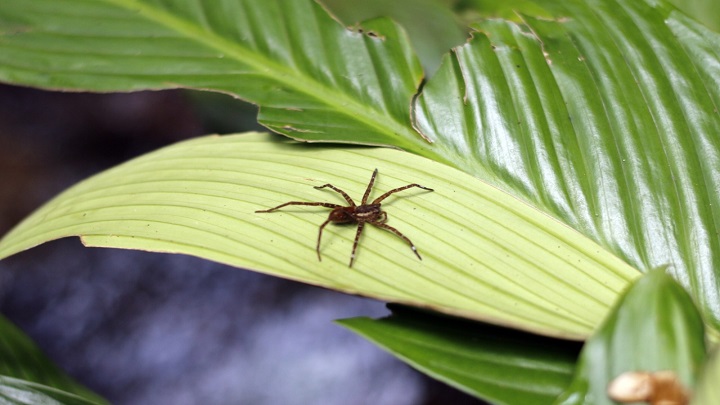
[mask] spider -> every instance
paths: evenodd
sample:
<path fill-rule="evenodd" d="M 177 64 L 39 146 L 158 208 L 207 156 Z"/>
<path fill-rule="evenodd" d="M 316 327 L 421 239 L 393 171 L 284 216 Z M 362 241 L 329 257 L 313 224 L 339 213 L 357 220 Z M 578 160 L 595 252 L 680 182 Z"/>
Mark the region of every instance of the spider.
<path fill-rule="evenodd" d="M 258 213 L 267 213 L 275 211 L 283 207 L 291 205 L 320 206 L 332 209 L 326 221 L 320 225 L 316 248 L 319 261 L 321 261 L 320 247 L 323 228 L 330 223 L 343 224 L 357 223 L 358 225 L 353 245 L 349 267 L 353 265 L 360 236 L 366 223 L 390 231 L 408 243 L 418 259 L 423 260 L 414 244 L 398 230 L 386 224 L 387 218 L 386 212 L 381 209 L 381 202 L 391 195 L 398 192 L 414 187 L 430 191 L 435 190 L 414 183 L 388 191 L 370 203 L 367 202 L 379 170 L 375 168 L 360 205 L 356 205 L 352 198 L 342 190 L 330 184 L 313 187 L 317 189 L 327 188 L 340 193 L 350 206 L 345 206 L 323 202 L 305 202 L 291 201 L 269 209 L 254 211 Z"/>

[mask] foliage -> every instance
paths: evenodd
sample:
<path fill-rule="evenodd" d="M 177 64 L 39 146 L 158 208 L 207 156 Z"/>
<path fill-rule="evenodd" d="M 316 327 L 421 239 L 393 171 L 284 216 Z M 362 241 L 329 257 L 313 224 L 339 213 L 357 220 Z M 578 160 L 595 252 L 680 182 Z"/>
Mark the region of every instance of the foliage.
<path fill-rule="evenodd" d="M 105 404 L 106 402 L 72 380 L 59 369 L 16 327 L 0 315 L 0 402 L 4 404 L 57 404 L 78 405 Z"/>
<path fill-rule="evenodd" d="M 619 301 L 617 306 L 596 333 L 586 342 L 579 359 L 573 382 L 558 400 L 562 405 L 591 403 L 611 405 L 615 402 L 608 398 L 607 392 L 610 382 L 627 372 L 671 372 L 686 391 L 695 385 L 697 374 L 705 356 L 705 345 L 702 321 L 689 296 L 662 268 L 650 272 L 632 286 Z"/>
<path fill-rule="evenodd" d="M 712 338 L 720 329 L 720 240 L 718 236 L 720 163 L 720 88 L 720 37 L 663 2 L 600 0 L 490 2 L 464 1 L 443 13 L 471 23 L 472 38 L 443 58 L 436 73 L 428 79 L 401 26 L 384 18 L 344 28 L 320 5 L 308 0 L 242 1 L 159 0 L 33 1 L 10 0 L 0 8 L 0 81 L 61 90 L 122 91 L 184 87 L 227 93 L 260 105 L 259 121 L 273 131 L 299 141 L 389 146 L 405 152 L 347 146 L 321 148 L 290 141 L 265 141 L 246 155 L 244 149 L 261 140 L 257 135 L 197 140 L 158 151 L 79 184 L 39 210 L 0 242 L 3 256 L 55 238 L 79 234 L 86 244 L 188 253 L 336 289 L 402 302 L 554 336 L 584 338 L 597 328 L 620 295 L 641 272 L 663 266 L 691 295 Z M 420 263 L 390 235 L 367 234 L 355 270 L 344 268 L 347 249 L 326 248 L 326 261 L 315 263 L 311 241 L 297 244 L 295 235 L 313 235 L 313 222 L 300 210 L 269 216 L 254 215 L 251 211 L 289 200 L 318 200 L 318 194 L 307 185 L 343 182 L 359 189 L 376 166 L 391 179 L 384 187 L 418 181 L 439 191 L 391 204 L 392 222 L 411 235 L 427 259 Z M 219 155 L 213 146 L 237 141 L 239 146 Z M 666 330 L 685 312 L 675 311 L 659 329 Z M 627 339 L 634 346 L 641 331 L 629 328 Z M 652 288 L 634 300 L 653 302 Z M 677 305 L 692 313 L 694 304 L 683 298 Z M 458 25 L 447 26 L 447 38 L 457 35 Z M 595 393 L 606 381 L 593 380 Z M 658 356 L 675 356 L 673 347 Z"/>
<path fill-rule="evenodd" d="M 551 403 L 570 383 L 580 345 L 576 342 L 552 339 L 483 324 L 429 314 L 416 310 L 392 305 L 392 316 L 381 319 L 357 318 L 342 320 L 339 323 L 382 347 L 425 373 L 469 393 L 498 404 L 510 404 L 514 403 L 535 404 Z"/>

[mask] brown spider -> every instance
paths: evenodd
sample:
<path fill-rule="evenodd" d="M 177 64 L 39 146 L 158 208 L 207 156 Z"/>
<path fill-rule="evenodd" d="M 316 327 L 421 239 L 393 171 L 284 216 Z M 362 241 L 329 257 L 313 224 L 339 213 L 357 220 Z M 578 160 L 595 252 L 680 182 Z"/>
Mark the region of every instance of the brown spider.
<path fill-rule="evenodd" d="M 359 239 L 365 224 L 368 223 L 393 233 L 407 242 L 417 257 L 423 260 L 412 242 L 398 230 L 386 224 L 387 218 L 386 212 L 381 209 L 381 202 L 392 194 L 414 187 L 430 191 L 435 190 L 416 184 L 411 184 L 391 190 L 377 198 L 368 205 L 367 201 L 379 169 L 375 169 L 359 206 L 342 190 L 330 184 L 313 187 L 317 189 L 327 188 L 340 193 L 350 206 L 343 206 L 336 204 L 321 202 L 303 202 L 291 201 L 267 210 L 259 210 L 255 213 L 266 213 L 275 211 L 283 207 L 292 205 L 320 206 L 332 209 L 327 220 L 320 225 L 316 249 L 319 261 L 321 261 L 320 246 L 323 229 L 329 223 L 344 224 L 357 223 L 358 227 L 353 245 L 349 267 L 352 267 L 355 258 L 355 254 Z"/>

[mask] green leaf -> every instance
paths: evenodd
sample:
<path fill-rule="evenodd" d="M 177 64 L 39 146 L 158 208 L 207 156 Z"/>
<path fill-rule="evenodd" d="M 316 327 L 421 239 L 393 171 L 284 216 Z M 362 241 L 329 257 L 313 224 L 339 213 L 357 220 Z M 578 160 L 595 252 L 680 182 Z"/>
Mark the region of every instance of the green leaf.
<path fill-rule="evenodd" d="M 663 265 L 691 292 L 713 334 L 720 328 L 720 243 L 718 237 L 720 162 L 720 87 L 720 37 L 660 2 L 604 0 L 518 1 L 520 11 L 504 20 L 477 20 L 475 38 L 446 57 L 441 68 L 412 103 L 423 73 L 400 28 L 384 19 L 363 24 L 363 32 L 345 30 L 312 1 L 205 1 L 86 0 L 7 0 L 0 9 L 0 80 L 41 87 L 101 91 L 191 87 L 228 93 L 261 105 L 260 120 L 270 128 L 298 139 L 391 145 L 451 165 L 484 183 L 437 165 L 428 170 L 425 161 L 402 164 L 376 150 L 347 149 L 354 159 L 333 149 L 305 149 L 306 157 L 279 164 L 277 148 L 260 158 L 246 154 L 248 160 L 262 162 L 274 179 L 255 171 L 256 183 L 232 183 L 253 190 L 273 184 L 263 195 L 249 193 L 250 202 L 219 186 L 215 175 L 240 173 L 215 165 L 214 173 L 169 179 L 202 192 L 188 195 L 188 190 L 152 188 L 166 180 L 147 160 L 157 183 L 142 184 L 133 168 L 130 180 L 108 173 L 60 197 L 5 240 L 6 254 L 57 237 L 80 233 L 88 244 L 183 252 L 348 291 L 415 304 L 557 336 L 585 337 L 597 324 L 614 298 L 634 275 L 629 265 L 643 271 Z M 228 199 L 246 214 L 266 203 L 318 199 L 316 190 L 288 191 L 289 184 L 312 185 L 330 181 L 360 193 L 370 170 L 376 166 L 399 183 L 417 181 L 440 190 L 439 183 L 464 192 L 440 202 L 439 192 L 402 199 L 392 223 L 410 235 L 427 259 L 420 265 L 389 233 L 363 239 L 359 262 L 373 269 L 341 269 L 352 236 L 327 240 L 328 244 L 344 242 L 343 249 L 326 252 L 337 267 L 329 274 L 312 260 L 313 228 L 324 216 L 307 221 L 298 210 L 256 220 L 222 206 Z M 600 247 L 491 187 L 488 183 L 555 217 L 597 243 Z M 74 209 L 86 209 L 103 223 L 88 223 Z M 320 160 L 317 154 L 331 151 L 345 160 Z M 556 242 L 573 254 L 551 255 Z M 412 125 L 435 143 L 429 146 L 413 129 Z M 213 156 L 231 156 L 234 151 L 212 150 Z M 428 214 L 400 210 L 406 204 Z M 493 209 L 495 204 L 513 211 L 512 215 Z M 145 200 L 141 210 L 126 205 Z M 240 228 L 249 232 L 232 238 Z M 281 182 L 291 172 L 293 181 Z"/>
<path fill-rule="evenodd" d="M 67 0 L 59 3 L 55 0 L 5 0 L 0 11 L 0 80 L 18 84 L 68 90 L 119 91 L 184 87 L 216 91 L 232 94 L 261 106 L 259 121 L 270 129 L 297 138 L 391 145 L 432 154 L 427 143 L 411 128 L 409 111 L 411 100 L 423 77 L 422 69 L 401 28 L 388 20 L 374 20 L 351 32 L 330 17 L 319 4 L 306 0 L 228 0 L 209 2 L 194 0 L 157 1 L 147 0 Z"/>
<path fill-rule="evenodd" d="M 720 391 L 718 388 L 717 384 L 720 379 L 720 346 L 716 346 L 707 360 L 702 373 L 697 384 L 691 404 L 694 405 L 712 405 L 720 403 Z"/>
<path fill-rule="evenodd" d="M 0 241 L 0 259 L 49 240 L 78 234 L 87 246 L 106 246 L 188 254 L 316 285 L 390 301 L 432 308 L 440 311 L 552 335 L 576 338 L 586 337 L 603 318 L 619 294 L 638 273 L 582 235 L 507 194 L 458 170 L 415 155 L 385 148 L 312 147 L 262 134 L 199 138 L 159 150 L 84 181 L 43 206 Z M 345 203 L 336 192 L 312 189 L 329 182 L 347 191 L 358 202 L 375 167 L 380 171 L 371 199 L 390 189 L 416 182 L 435 189 L 435 193 L 412 188 L 383 202 L 391 224 L 410 238 L 424 257 L 421 262 L 399 237 L 368 225 L 353 268 L 348 268 L 354 228 L 327 226 L 323 239 L 323 261 L 319 263 L 315 251 L 318 225 L 326 219 L 329 210 L 319 207 L 289 207 L 274 213 L 254 213 L 290 201 L 323 201 Z"/>
<path fill-rule="evenodd" d="M 662 3 L 640 1 L 592 0 L 521 2 L 520 10 L 543 18 L 521 14 L 519 21 L 488 20 L 477 22 L 474 40 L 450 54 L 416 100 L 412 122 L 408 107 L 423 75 L 402 31 L 387 19 L 364 23 L 363 32 L 349 31 L 330 18 L 318 4 L 301 0 L 200 2 L 196 0 L 165 2 L 145 0 L 65 1 L 61 5 L 53 0 L 10 0 L 0 10 L 0 80 L 43 87 L 102 91 L 178 87 L 202 88 L 233 94 L 261 105 L 259 121 L 278 132 L 310 141 L 336 141 L 391 145 L 444 162 L 491 183 L 555 216 L 642 271 L 669 263 L 672 274 L 690 290 L 713 329 L 720 328 L 720 292 L 716 269 L 720 268 L 720 241 L 715 218 L 720 217 L 720 194 L 713 192 L 720 178 L 720 114 L 720 88 L 705 83 L 719 83 L 720 38 Z M 429 146 L 412 128 L 412 124 L 435 143 Z"/>
<path fill-rule="evenodd" d="M 105 401 L 74 381 L 59 369 L 39 350 L 35 344 L 16 327 L 5 318 L 0 315 L 0 403 L 19 404 L 105 404 Z"/>
<path fill-rule="evenodd" d="M 393 306 L 393 315 L 384 319 L 355 318 L 338 321 L 344 326 L 368 339 L 423 372 L 470 394 L 496 404 L 549 404 L 570 384 L 579 348 L 577 343 L 540 337 L 478 323 L 438 316 Z"/>
<path fill-rule="evenodd" d="M 437 74 L 428 81 L 415 105 L 415 126 L 433 142 L 438 158 L 526 200 L 583 233 L 641 271 L 664 265 L 692 294 L 712 328 L 720 329 L 720 237 L 720 193 L 716 192 L 720 177 L 720 87 L 712 84 L 720 82 L 720 37 L 660 2 L 630 1 L 534 1 L 555 18 L 536 18 L 523 14 L 521 24 L 497 19 L 477 22 L 472 40 L 446 57 Z"/>
<path fill-rule="evenodd" d="M 582 351 L 573 382 L 557 403 L 564 404 L 615 404 L 607 396 L 608 383 L 625 372 L 640 371 L 645 372 L 672 371 L 687 391 L 694 386 L 699 368 L 705 358 L 704 327 L 700 315 L 686 291 L 660 268 L 650 272 L 635 282 L 597 332 L 586 343 Z"/>
<path fill-rule="evenodd" d="M 720 13 L 715 12 L 717 4 L 715 0 L 670 0 L 668 1 L 693 18 L 701 22 L 709 28 L 716 32 L 720 32 Z"/>
<path fill-rule="evenodd" d="M 0 375 L 0 402 L 9 405 L 35 405 L 39 404 L 48 405 L 78 405 L 105 404 L 106 402 L 100 402 L 92 401 L 86 398 L 47 386 L 28 381 Z"/>
<path fill-rule="evenodd" d="M 37 0 L 32 2 L 9 0 L 0 9 L 0 81 L 54 88 L 103 91 L 179 87 L 201 88 L 233 94 L 261 105 L 260 120 L 272 130 L 311 141 L 339 141 L 393 145 L 452 165 L 516 195 L 565 222 L 641 271 L 665 264 L 698 301 L 707 321 L 716 329 L 720 323 L 720 293 L 716 271 L 720 266 L 717 224 L 720 195 L 712 191 L 720 178 L 719 114 L 720 88 L 706 84 L 718 82 L 719 37 L 663 4 L 651 1 L 522 1 L 517 21 L 479 21 L 474 40 L 451 54 L 414 104 L 414 122 L 407 111 L 423 75 L 401 29 L 384 19 L 364 24 L 363 32 L 347 30 L 332 20 L 318 4 L 301 0 L 252 1 L 228 0 L 211 4 L 195 0 L 167 2 L 144 0 L 69 1 Z M 428 146 L 411 127 L 413 123 L 436 144 Z"/>
<path fill-rule="evenodd" d="M 460 18 L 469 24 L 480 19 L 495 18 L 499 18 L 520 23 L 523 21 L 523 16 L 529 15 L 548 19 L 552 19 L 553 15 L 541 7 L 536 1 L 530 0 L 463 0 L 455 3 L 454 6 Z"/>
<path fill-rule="evenodd" d="M 467 35 L 467 27 L 461 26 L 456 16 L 448 5 L 436 0 L 364 0 L 360 2 L 353 0 L 323 0 L 322 3 L 329 8 L 330 12 L 348 26 L 356 25 L 373 18 L 388 17 L 402 25 L 407 32 L 413 47 L 422 63 L 428 76 L 432 76 L 437 69 L 442 56 L 450 49 L 465 42 Z"/>

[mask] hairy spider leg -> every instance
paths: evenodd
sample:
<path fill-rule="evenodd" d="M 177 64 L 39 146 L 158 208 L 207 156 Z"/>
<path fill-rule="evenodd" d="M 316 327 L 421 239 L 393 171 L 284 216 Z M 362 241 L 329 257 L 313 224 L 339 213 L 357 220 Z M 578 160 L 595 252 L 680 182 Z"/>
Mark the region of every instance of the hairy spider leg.
<path fill-rule="evenodd" d="M 398 192 L 414 187 L 420 188 L 424 190 L 430 191 L 434 191 L 433 189 L 426 187 L 414 183 L 408 185 L 391 190 L 382 195 L 373 201 L 372 204 L 378 204 L 385 199 L 391 195 Z"/>
<path fill-rule="evenodd" d="M 341 194 L 346 201 L 351 205 L 349 206 L 355 207 L 356 205 L 354 201 L 347 193 L 331 184 L 324 184 L 326 185 L 318 186 L 313 187 L 316 189 L 329 188 Z"/>
<path fill-rule="evenodd" d="M 330 184 L 313 187 L 317 189 L 328 188 L 341 194 L 350 206 L 346 207 L 336 204 L 321 202 L 307 202 L 291 201 L 266 210 L 257 210 L 256 213 L 265 213 L 272 212 L 284 207 L 292 205 L 311 206 L 320 206 L 331 209 L 342 208 L 353 208 L 351 215 L 354 222 L 357 222 L 358 226 L 352 249 L 351 258 L 349 267 L 352 267 L 355 258 L 360 236 L 366 223 L 370 223 L 380 228 L 390 231 L 407 242 L 419 260 L 423 260 L 413 242 L 396 229 L 384 223 L 387 221 L 387 214 L 380 210 L 376 217 L 368 221 L 367 219 L 355 213 L 356 205 L 346 192 Z M 376 167 L 371 177 L 370 181 L 364 194 L 360 208 L 367 208 L 363 206 L 378 204 L 375 209 L 379 209 L 380 202 L 393 194 L 410 188 L 415 187 L 430 191 L 434 190 L 415 183 L 394 189 L 387 192 L 376 199 L 370 204 L 366 204 L 372 190 L 378 171 Z M 320 250 L 322 234 L 324 229 L 329 223 L 333 221 L 330 215 L 327 220 L 321 224 L 319 229 L 316 250 L 319 259 L 321 262 L 321 255 Z"/>
<path fill-rule="evenodd" d="M 364 227 L 365 223 L 366 222 L 360 222 L 359 221 L 357 230 L 352 249 L 350 262 L 349 265 L 350 269 L 352 266 L 356 255 L 356 251 L 358 244 L 359 239 Z"/>
<path fill-rule="evenodd" d="M 366 205 L 367 203 L 368 198 L 370 194 L 375 181 L 376 177 L 378 173 L 378 169 L 376 168 L 373 173 L 371 177 L 370 181 L 364 194 L 362 200 L 361 205 Z"/>
<path fill-rule="evenodd" d="M 387 215 L 385 211 L 380 211 L 380 213 L 378 217 L 373 223 L 385 223 L 387 220 Z"/>
<path fill-rule="evenodd" d="M 318 257 L 319 261 L 321 261 L 321 255 L 320 251 L 321 239 L 324 227 L 330 223 L 331 221 L 330 217 L 327 220 L 320 225 L 319 230 L 316 248 L 316 250 Z"/>
<path fill-rule="evenodd" d="M 422 259 L 417 249 L 410 239 L 405 236 L 398 230 L 384 223 L 380 222 L 372 222 L 372 224 L 380 228 L 382 228 L 391 232 L 398 236 L 407 242 L 410 246 L 413 251 L 420 260 Z"/>
<path fill-rule="evenodd" d="M 342 206 L 335 204 L 320 202 L 299 202 L 291 201 L 293 202 L 288 202 L 272 208 L 265 210 L 258 210 L 254 212 L 259 213 L 266 213 L 275 211 L 283 207 L 291 205 L 315 206 L 320 206 L 333 209 Z"/>

